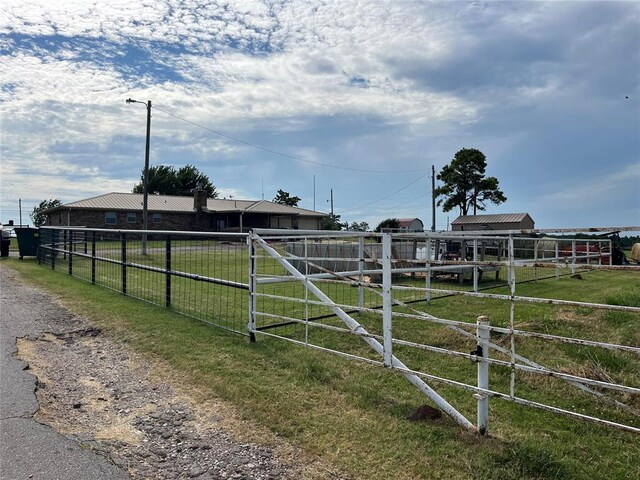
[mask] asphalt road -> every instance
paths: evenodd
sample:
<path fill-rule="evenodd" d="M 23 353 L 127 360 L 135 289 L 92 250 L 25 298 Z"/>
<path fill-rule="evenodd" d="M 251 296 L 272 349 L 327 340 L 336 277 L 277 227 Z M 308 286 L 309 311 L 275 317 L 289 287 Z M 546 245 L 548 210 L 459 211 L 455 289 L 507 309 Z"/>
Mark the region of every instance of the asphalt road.
<path fill-rule="evenodd" d="M 5 480 L 34 479 L 62 479 L 66 480 L 83 479 L 129 479 L 129 475 L 102 457 L 80 447 L 78 443 L 37 422 L 33 417 L 39 406 L 35 395 L 36 379 L 15 356 L 17 350 L 16 339 L 21 337 L 36 338 L 44 332 L 61 332 L 73 330 L 73 317 L 36 289 L 20 283 L 16 273 L 0 261 L 0 479 Z"/>

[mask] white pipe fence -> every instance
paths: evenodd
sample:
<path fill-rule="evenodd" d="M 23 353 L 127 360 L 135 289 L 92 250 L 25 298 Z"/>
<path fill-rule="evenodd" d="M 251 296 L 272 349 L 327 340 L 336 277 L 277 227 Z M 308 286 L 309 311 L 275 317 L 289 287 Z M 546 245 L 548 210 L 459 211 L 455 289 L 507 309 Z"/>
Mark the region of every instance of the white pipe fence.
<path fill-rule="evenodd" d="M 402 375 L 463 428 L 488 435 L 491 399 L 498 399 L 640 433 L 639 385 L 633 381 L 591 376 L 579 370 L 564 369 L 549 358 L 534 358 L 528 344 L 609 352 L 628 356 L 628 362 L 640 362 L 640 346 L 595 338 L 586 330 L 554 332 L 521 325 L 522 308 L 568 309 L 640 316 L 640 307 L 515 294 L 518 286 L 528 282 L 554 281 L 591 272 L 632 272 L 640 282 L 640 267 L 612 265 L 614 247 L 609 239 L 582 239 L 557 237 L 534 238 L 513 233 L 480 235 L 467 232 L 381 233 L 256 230 L 247 235 L 198 232 L 147 231 L 147 252 L 142 252 L 141 231 L 71 228 L 42 228 L 38 261 L 83 279 L 174 310 L 210 324 L 245 335 L 254 341 L 260 336 L 283 340 L 378 366 Z M 612 406 L 612 413 L 623 412 L 620 417 L 603 418 L 530 397 L 529 377 L 563 382 Z M 506 306 L 504 319 L 489 318 L 481 311 L 467 321 L 429 314 L 439 299 L 498 302 Z M 471 392 L 475 399 L 477 421 L 436 390 L 433 383 Z M 457 378 L 431 364 L 429 355 L 471 361 L 468 365 L 476 370 L 474 377 Z M 429 335 L 444 328 L 455 336 L 454 346 L 432 342 Z M 473 345 L 474 351 L 465 351 L 465 345 Z"/>
<path fill-rule="evenodd" d="M 255 259 L 253 277 L 254 288 L 250 325 L 254 336 L 265 335 L 382 366 L 432 382 L 470 390 L 477 400 L 477 421 L 473 428 L 463 414 L 448 403 L 445 411 L 461 425 L 485 435 L 489 432 L 489 399 L 495 398 L 599 423 L 640 434 L 640 427 L 589 415 L 516 395 L 518 372 L 563 381 L 617 408 L 638 416 L 638 410 L 602 392 L 607 390 L 634 396 L 640 395 L 640 387 L 565 372 L 545 366 L 516 352 L 517 339 L 528 339 L 628 353 L 640 357 L 640 347 L 516 328 L 516 304 L 526 304 L 597 309 L 607 311 L 640 314 L 639 307 L 521 296 L 516 295 L 519 274 L 530 268 L 551 269 L 550 275 L 536 275 L 526 281 L 560 277 L 561 271 L 566 270 L 572 275 L 593 270 L 632 271 L 640 273 L 637 267 L 611 266 L 611 244 L 609 240 L 554 240 L 550 248 L 553 257 L 538 246 L 549 239 L 522 239 L 515 237 L 465 237 L 463 243 L 454 238 L 455 258 L 405 258 L 395 242 L 423 241 L 428 253 L 436 240 L 426 234 L 379 234 L 374 240 L 380 247 L 364 244 L 365 236 L 353 233 L 334 236 L 327 233 L 277 235 L 270 231 L 251 234 Z M 481 315 L 475 323 L 435 317 L 413 307 L 416 299 L 402 300 L 407 293 L 416 295 L 424 305 L 431 302 L 434 294 L 465 296 L 509 302 L 508 327 L 490 325 L 488 317 Z M 412 348 L 431 353 L 469 359 L 477 364 L 477 383 L 473 384 L 408 367 L 397 360 L 394 346 Z M 396 337 L 396 322 L 407 320 L 445 326 L 476 340 L 476 350 L 469 353 Z M 371 345 L 375 342 L 378 359 L 314 343 L 310 332 L 319 330 L 357 337 Z M 488 267 L 506 275 L 506 281 L 500 280 L 510 294 L 482 292 L 480 272 Z M 433 285 L 440 274 L 459 276 L 471 273 L 470 288 L 454 289 Z M 510 369 L 508 394 L 489 387 L 490 368 Z M 368 314 L 380 317 L 380 333 L 371 333 L 353 319 L 354 315 Z M 327 306 L 347 324 L 347 328 L 324 322 L 331 314 L 310 316 L 309 311 L 320 312 Z M 286 303 L 302 315 L 269 312 L 269 307 L 256 307 L 261 301 L 264 305 Z M 278 329 L 292 325 L 302 325 L 305 329 L 304 342 Z M 402 284 L 402 279 L 419 274 L 426 276 L 423 286 Z M 350 303 L 339 287 L 359 289 L 357 299 Z M 490 339 L 492 334 L 502 334 L 508 339 L 509 347 L 505 348 Z M 430 386 L 427 394 L 438 406 L 444 399 Z M 288 271 L 260 268 L 274 259 Z M 295 287 L 284 289 L 290 283 L 300 283 L 305 293 L 294 293 Z M 439 234 L 436 241 L 450 248 L 449 238 Z M 364 299 L 365 291 L 380 301 L 367 303 Z M 352 256 L 348 254 L 344 242 L 353 242 Z M 304 251 L 291 245 L 292 241 L 305 243 Z M 493 254 L 488 260 L 488 242 L 492 242 Z M 492 350 L 505 358 L 491 358 Z M 295 304 L 305 305 L 302 311 Z M 318 298 L 310 299 L 309 292 Z"/>

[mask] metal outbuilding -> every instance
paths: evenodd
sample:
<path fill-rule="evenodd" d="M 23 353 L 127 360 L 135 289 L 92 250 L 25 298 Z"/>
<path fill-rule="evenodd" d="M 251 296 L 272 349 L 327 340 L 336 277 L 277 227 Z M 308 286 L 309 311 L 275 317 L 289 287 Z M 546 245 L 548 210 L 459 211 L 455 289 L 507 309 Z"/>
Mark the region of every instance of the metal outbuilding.
<path fill-rule="evenodd" d="M 453 231 L 475 231 L 498 230 L 517 230 L 534 229 L 534 221 L 528 213 L 507 213 L 505 214 L 473 215 L 464 215 L 460 216 L 453 221 L 451 225 Z"/>
<path fill-rule="evenodd" d="M 424 228 L 423 222 L 418 218 L 403 218 L 398 220 L 399 224 L 399 231 L 418 232 L 423 232 Z"/>

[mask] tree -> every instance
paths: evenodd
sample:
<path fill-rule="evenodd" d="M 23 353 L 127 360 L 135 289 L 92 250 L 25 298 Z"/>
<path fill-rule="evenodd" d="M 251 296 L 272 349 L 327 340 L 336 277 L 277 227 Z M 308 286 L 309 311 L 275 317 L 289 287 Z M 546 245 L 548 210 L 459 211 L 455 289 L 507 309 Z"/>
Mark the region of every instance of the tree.
<path fill-rule="evenodd" d="M 289 193 L 279 188 L 276 195 L 273 200 L 273 202 L 285 205 L 292 206 L 296 207 L 301 200 L 301 198 L 296 196 L 291 197 Z"/>
<path fill-rule="evenodd" d="M 157 193 L 164 195 L 178 195 L 178 187 L 175 168 L 171 166 L 160 165 L 158 166 L 153 166 L 149 168 L 148 187 L 148 194 Z M 133 189 L 133 193 L 143 193 L 144 177 L 144 168 L 141 174 L 141 179 L 140 183 L 136 184 Z"/>
<path fill-rule="evenodd" d="M 215 187 L 211 183 L 208 177 L 202 173 L 193 165 L 187 165 L 177 170 L 176 177 L 178 188 L 178 195 L 185 196 L 192 195 L 192 192 L 198 187 L 203 190 L 207 191 L 209 198 L 218 198 L 218 193 Z"/>
<path fill-rule="evenodd" d="M 35 227 L 39 227 L 45 224 L 46 220 L 46 215 L 44 212 L 55 207 L 62 205 L 62 202 L 58 199 L 52 199 L 48 200 L 43 200 L 38 206 L 34 207 L 32 212 L 30 216 Z"/>
<path fill-rule="evenodd" d="M 167 195 L 190 196 L 197 187 L 199 187 L 207 192 L 209 198 L 218 198 L 218 193 L 207 176 L 201 172 L 193 165 L 187 165 L 177 170 L 172 166 L 162 165 L 149 167 L 148 194 L 157 193 Z M 141 181 L 133 187 L 133 193 L 143 193 L 144 169 L 141 174 Z"/>
<path fill-rule="evenodd" d="M 400 227 L 399 220 L 396 218 L 387 218 L 378 224 L 374 231 L 377 232 L 381 232 L 383 228 L 384 229 L 397 229 Z"/>
<path fill-rule="evenodd" d="M 436 188 L 434 193 L 436 197 L 446 197 L 439 200 L 437 204 L 442 206 L 444 212 L 452 211 L 455 207 L 459 207 L 461 215 L 467 215 L 472 208 L 474 216 L 478 210 L 486 210 L 486 203 L 490 202 L 497 205 L 506 201 L 508 199 L 499 188 L 499 181 L 494 177 L 485 177 L 485 173 L 487 164 L 485 155 L 480 150 L 463 148 L 456 153 L 450 164 L 444 166 L 441 172 L 436 177 L 444 184 Z"/>
<path fill-rule="evenodd" d="M 369 224 L 366 222 L 355 222 L 355 221 L 346 227 L 346 230 L 351 231 L 365 232 L 369 230 Z"/>
<path fill-rule="evenodd" d="M 340 215 L 330 214 L 323 217 L 322 222 L 322 230 L 331 230 L 338 231 L 347 228 L 347 223 L 340 222 Z"/>

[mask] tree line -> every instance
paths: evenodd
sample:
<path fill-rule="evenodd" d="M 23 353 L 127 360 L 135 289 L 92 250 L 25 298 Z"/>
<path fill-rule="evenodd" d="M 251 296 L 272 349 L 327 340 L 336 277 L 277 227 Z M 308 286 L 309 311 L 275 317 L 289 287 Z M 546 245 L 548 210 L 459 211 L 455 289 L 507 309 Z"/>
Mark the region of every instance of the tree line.
<path fill-rule="evenodd" d="M 485 155 L 477 149 L 463 148 L 455 154 L 453 160 L 438 173 L 437 178 L 442 184 L 434 192 L 444 213 L 458 207 L 461 214 L 466 215 L 472 210 L 474 214 L 479 210 L 485 210 L 487 203 L 499 204 L 506 201 L 506 197 L 499 187 L 499 183 L 496 177 L 485 177 L 487 163 Z M 191 196 L 196 188 L 205 190 L 209 198 L 219 198 L 219 192 L 207 175 L 200 171 L 193 165 L 188 164 L 178 169 L 169 165 L 161 165 L 149 167 L 147 189 L 148 194 Z M 330 230 L 369 231 L 368 222 L 342 221 L 340 215 L 330 214 L 323 218 L 322 229 Z M 43 212 L 61 204 L 59 199 L 50 199 L 42 202 L 34 208 L 31 217 L 35 226 L 43 225 L 46 217 Z M 302 199 L 279 188 L 272 201 L 281 204 L 296 207 Z M 379 223 L 374 230 L 379 232 L 383 228 L 398 228 L 398 218 L 388 218 Z M 133 186 L 132 193 L 143 193 L 144 185 L 144 170 L 142 170 L 139 182 Z"/>

